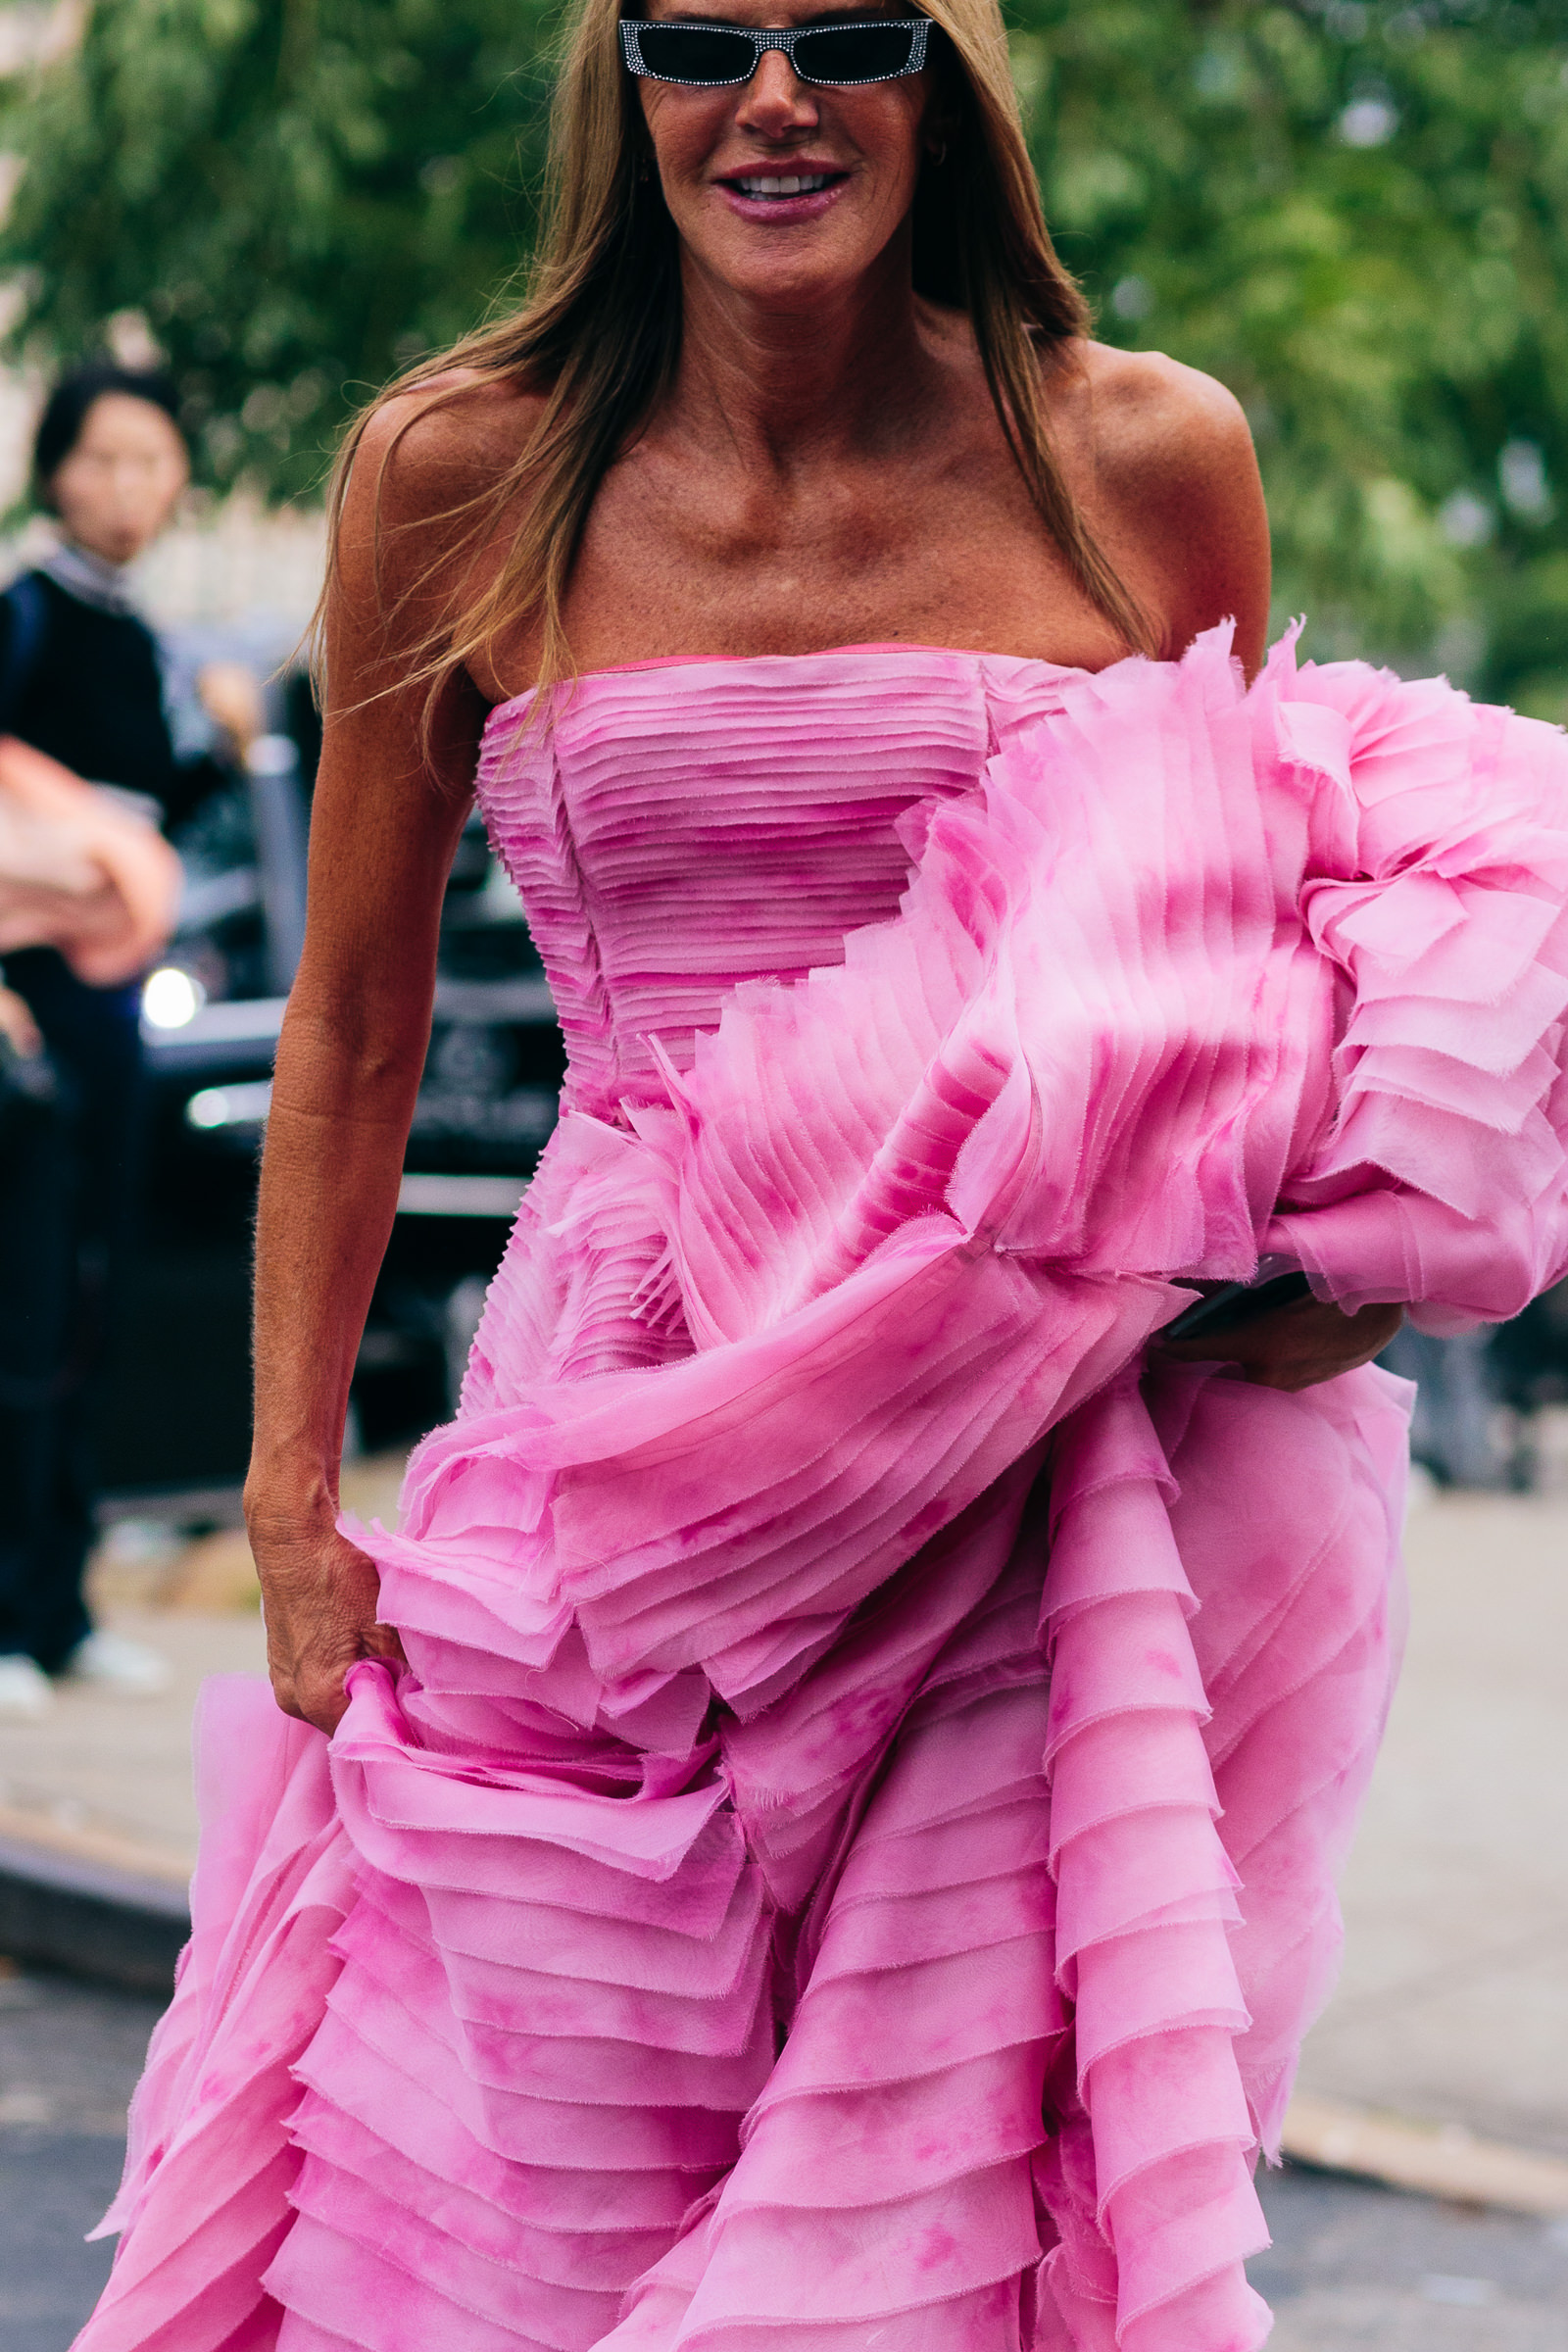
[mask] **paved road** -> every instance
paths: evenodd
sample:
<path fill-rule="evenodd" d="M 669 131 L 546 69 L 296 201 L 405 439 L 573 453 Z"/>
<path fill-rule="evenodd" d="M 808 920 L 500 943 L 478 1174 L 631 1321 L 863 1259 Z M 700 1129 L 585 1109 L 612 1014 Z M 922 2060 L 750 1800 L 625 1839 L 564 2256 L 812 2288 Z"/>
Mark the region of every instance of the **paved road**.
<path fill-rule="evenodd" d="M 1568 1497 L 1559 1454 L 1548 1491 L 1536 1495 L 1446 1494 L 1412 1508 L 1406 1539 L 1412 1609 L 1406 1664 L 1342 1891 L 1348 1928 L 1344 1978 L 1303 2051 L 1302 2089 L 1433 2125 L 1463 2124 L 1480 2135 L 1568 2159 Z"/>
<path fill-rule="evenodd" d="M 1268 2352 L 1568 2352 L 1568 2227 L 1448 2205 L 1292 2169 L 1261 2183 L 1275 2246 L 1251 2266 L 1251 2277 L 1279 2315 Z"/>
<path fill-rule="evenodd" d="M 1293 2170 L 1264 2185 L 1276 2247 L 1254 2266 L 1254 2278 L 1280 2314 L 1270 2352 L 1568 2352 L 1568 2228 L 1463 2211 Z M 124 2109 L 157 2004 L 57 1979 L 32 1979 L 0 1975 L 0 2352 L 65 2352 L 108 2271 L 109 2248 L 81 2241 L 109 2200 L 117 2181 Z"/>
<path fill-rule="evenodd" d="M 13 1973 L 0 1975 L 0 2352 L 65 2352 L 108 2274 L 111 2246 L 81 2242 L 115 2192 L 122 2154 L 125 2108 L 159 2006 L 155 2000 L 59 1980 L 30 1980 Z"/>

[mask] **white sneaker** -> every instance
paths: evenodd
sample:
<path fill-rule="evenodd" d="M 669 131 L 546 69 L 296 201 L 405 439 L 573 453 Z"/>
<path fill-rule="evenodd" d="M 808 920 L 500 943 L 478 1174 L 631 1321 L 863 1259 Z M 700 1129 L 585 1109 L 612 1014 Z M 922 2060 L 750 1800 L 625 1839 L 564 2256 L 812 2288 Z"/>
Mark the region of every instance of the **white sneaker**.
<path fill-rule="evenodd" d="M 88 1683 L 102 1690 L 127 1696 L 152 1696 L 167 1690 L 172 1679 L 172 1668 L 158 1652 L 111 1631 L 98 1630 L 89 1634 L 73 1652 L 65 1671 L 71 1679 Z"/>
<path fill-rule="evenodd" d="M 38 1721 L 48 1714 L 53 1704 L 53 1691 L 49 1677 L 25 1654 L 0 1654 L 0 1722 Z"/>

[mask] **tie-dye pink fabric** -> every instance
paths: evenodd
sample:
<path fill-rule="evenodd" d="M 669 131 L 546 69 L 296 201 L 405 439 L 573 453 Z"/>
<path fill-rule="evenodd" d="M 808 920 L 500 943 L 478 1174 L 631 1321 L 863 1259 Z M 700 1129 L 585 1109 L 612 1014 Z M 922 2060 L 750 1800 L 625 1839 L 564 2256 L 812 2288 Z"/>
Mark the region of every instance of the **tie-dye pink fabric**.
<path fill-rule="evenodd" d="M 1212 1370 L 1145 1369 L 1145 1341 L 1184 1303 L 1180 1276 L 1249 1277 L 1262 1250 L 1302 1263 L 1326 1298 L 1410 1298 L 1433 1331 L 1518 1309 L 1568 1257 L 1561 1029 L 1568 997 L 1568 749 L 1556 731 L 1356 665 L 1298 669 L 1287 645 L 1247 693 L 1217 633 L 1177 663 L 1125 662 L 1102 674 L 908 647 L 645 666 L 584 678 L 545 728 L 511 704 L 489 724 L 477 789 L 545 957 L 571 1052 L 564 1111 L 490 1295 L 459 1415 L 413 1457 L 401 1534 L 362 1530 L 413 1670 L 362 1666 L 331 1747 L 241 1679 L 210 1687 L 199 1732 L 205 1828 L 191 1951 L 136 2103 L 116 2271 L 82 2352 L 1246 2352 L 1268 2328 L 1241 2265 L 1265 2239 L 1250 2170 L 1276 2138 L 1301 2034 L 1332 1982 L 1339 1932 L 1333 1886 L 1383 1721 L 1396 1656 L 1403 1391 L 1374 1370 L 1292 1397 Z"/>

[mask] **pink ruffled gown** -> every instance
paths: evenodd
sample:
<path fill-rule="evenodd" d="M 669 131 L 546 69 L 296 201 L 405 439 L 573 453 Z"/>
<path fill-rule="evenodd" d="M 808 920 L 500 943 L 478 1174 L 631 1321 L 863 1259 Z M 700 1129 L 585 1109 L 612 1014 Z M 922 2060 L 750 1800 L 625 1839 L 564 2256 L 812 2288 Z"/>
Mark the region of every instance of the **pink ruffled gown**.
<path fill-rule="evenodd" d="M 489 723 L 477 789 L 545 957 L 571 1054 L 564 1111 L 490 1294 L 459 1414 L 410 1463 L 402 1533 L 353 1529 L 376 1560 L 412 1671 L 363 1665 L 331 1746 L 242 1678 L 210 1687 L 199 1732 L 204 1832 L 191 1949 L 135 2106 L 116 2269 L 81 2352 L 1246 2352 L 1269 2325 L 1241 2266 L 1266 2240 L 1250 2172 L 1277 2137 L 1299 2040 L 1335 1973 L 1335 1877 L 1373 1757 L 1396 1665 L 1404 1390 L 1372 1369 L 1292 1396 L 1211 1370 L 1145 1368 L 1145 1341 L 1185 1302 L 1173 1277 L 1249 1278 L 1261 1250 L 1295 1259 L 1328 1298 L 1410 1298 L 1435 1331 L 1517 1310 L 1568 1258 L 1561 1058 L 1568 987 L 1568 746 L 1554 730 L 1357 665 L 1298 669 L 1287 644 L 1247 693 L 1217 632 L 1177 664 L 1130 661 L 1103 673 L 901 646 L 640 666 L 584 678 L 545 728 L 509 704 Z"/>

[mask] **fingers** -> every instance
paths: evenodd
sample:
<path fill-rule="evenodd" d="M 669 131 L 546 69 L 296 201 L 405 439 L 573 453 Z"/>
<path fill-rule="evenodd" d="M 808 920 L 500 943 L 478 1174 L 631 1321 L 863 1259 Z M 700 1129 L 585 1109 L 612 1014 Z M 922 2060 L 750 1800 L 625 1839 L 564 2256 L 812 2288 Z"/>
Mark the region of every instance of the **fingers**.
<path fill-rule="evenodd" d="M 274 1699 L 282 1712 L 297 1720 L 310 1724 L 330 1738 L 347 1709 L 347 1696 L 340 1683 L 335 1690 L 299 1685 L 292 1678 L 273 1676 L 272 1683 Z"/>
<path fill-rule="evenodd" d="M 375 1625 L 368 1629 L 359 1654 L 326 1669 L 307 1660 L 272 1668 L 270 1675 L 274 1697 L 281 1710 L 299 1720 L 311 1723 L 330 1737 L 346 1712 L 349 1703 L 346 1686 L 348 1672 L 365 1657 L 399 1665 L 408 1664 L 399 1636 L 391 1626 Z"/>
<path fill-rule="evenodd" d="M 1351 1313 L 1316 1299 L 1304 1299 L 1205 1339 L 1203 1335 L 1154 1348 L 1152 1352 L 1177 1362 L 1220 1362 L 1234 1364 L 1250 1383 L 1296 1394 L 1374 1362 L 1401 1326 L 1405 1310 L 1397 1304 L 1373 1303 Z"/>
<path fill-rule="evenodd" d="M 369 1657 L 400 1665 L 406 1662 L 398 1632 L 378 1619 L 379 1583 L 372 1561 L 332 1528 L 280 1536 L 255 1513 L 252 1522 L 252 1540 L 263 1584 L 270 1680 L 278 1705 L 286 1713 L 331 1735 L 348 1707 L 345 1681 L 353 1665 Z"/>
<path fill-rule="evenodd" d="M 1405 1318 L 1402 1305 L 1372 1304 L 1354 1312 L 1319 1308 L 1313 1328 L 1288 1336 L 1284 1347 L 1250 1355 L 1243 1367 L 1249 1381 L 1294 1394 L 1371 1364 L 1394 1338 Z"/>

